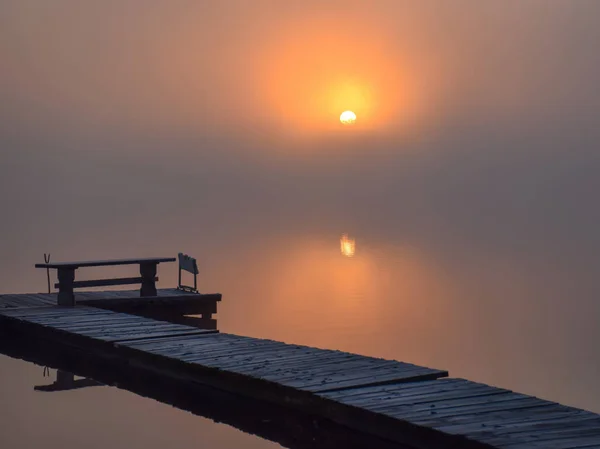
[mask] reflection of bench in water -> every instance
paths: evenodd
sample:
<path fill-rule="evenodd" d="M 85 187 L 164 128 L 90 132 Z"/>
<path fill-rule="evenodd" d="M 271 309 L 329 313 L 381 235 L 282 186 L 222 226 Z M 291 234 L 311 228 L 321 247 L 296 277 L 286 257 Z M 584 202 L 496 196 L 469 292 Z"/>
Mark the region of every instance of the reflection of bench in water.
<path fill-rule="evenodd" d="M 49 392 L 64 391 L 78 389 L 104 385 L 92 379 L 75 379 L 75 374 L 58 369 L 56 380 L 52 384 L 44 385 L 34 386 L 35 391 Z"/>

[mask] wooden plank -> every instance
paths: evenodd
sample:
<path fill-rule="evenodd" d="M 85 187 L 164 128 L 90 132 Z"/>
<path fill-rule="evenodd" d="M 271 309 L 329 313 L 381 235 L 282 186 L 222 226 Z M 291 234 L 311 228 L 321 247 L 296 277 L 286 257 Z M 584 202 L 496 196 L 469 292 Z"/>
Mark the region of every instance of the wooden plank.
<path fill-rule="evenodd" d="M 222 295 L 218 293 L 204 294 L 197 293 L 175 294 L 168 294 L 158 289 L 158 296 L 146 297 L 140 297 L 139 290 L 132 292 L 128 291 L 128 294 L 108 295 L 88 295 L 82 296 L 80 292 L 76 292 L 76 300 L 79 304 L 110 309 L 116 307 L 142 307 L 150 305 L 154 307 L 173 308 L 181 309 L 184 314 L 190 314 L 201 313 L 206 310 L 207 306 L 214 305 L 221 300 Z M 216 313 L 216 307 L 213 307 L 213 313 Z"/>
<path fill-rule="evenodd" d="M 110 310 L 125 311 L 132 307 L 147 307 L 156 310 L 167 311 L 172 310 L 184 314 L 193 314 L 216 313 L 216 303 L 222 300 L 222 295 L 218 293 L 203 294 L 186 292 L 172 288 L 157 290 L 157 296 L 140 297 L 140 290 L 90 291 L 76 291 L 75 296 L 76 303 Z M 52 306 L 57 304 L 57 293 L 30 293 L 26 294 L 10 294 L 0 295 L 0 309 L 28 307 Z"/>
<path fill-rule="evenodd" d="M 120 278 L 104 279 L 90 280 L 74 281 L 72 284 L 73 288 L 86 288 L 90 287 L 111 286 L 121 285 L 140 284 L 142 283 L 142 277 L 129 277 L 125 278 Z M 61 289 L 60 283 L 55 283 L 54 288 Z M 155 281 L 159 281 L 158 277 L 155 277 Z"/>
<path fill-rule="evenodd" d="M 489 432 L 492 428 L 494 433 L 499 435 L 507 432 L 511 432 L 516 429 L 527 428 L 534 426 L 552 425 L 558 423 L 561 425 L 577 424 L 579 422 L 594 420 L 600 425 L 600 416 L 580 410 L 568 411 L 563 407 L 552 412 L 541 415 L 529 415 L 524 417 L 515 415 L 502 417 L 497 414 L 492 417 L 488 414 L 479 416 L 477 420 L 472 419 L 466 422 L 462 416 L 460 421 L 454 420 L 443 425 L 436 426 L 436 429 L 449 433 L 456 434 L 465 434 L 476 435 L 480 432 Z"/>
<path fill-rule="evenodd" d="M 178 335 L 192 335 L 196 336 L 206 333 L 193 327 L 186 330 L 181 330 L 183 329 L 154 326 L 149 327 L 143 327 L 132 329 L 131 328 L 125 329 L 122 328 L 116 329 L 107 328 L 99 330 L 95 330 L 88 332 L 83 331 L 78 333 L 78 335 L 90 338 L 97 340 L 113 342 L 120 342 L 133 341 L 143 339 L 155 339 L 160 337 Z"/>
<path fill-rule="evenodd" d="M 0 306 L 9 307 L 35 306 L 43 306 L 47 303 L 36 295 L 0 295 Z"/>
<path fill-rule="evenodd" d="M 315 372 L 328 373 L 332 374 L 341 371 L 347 371 L 351 370 L 355 372 L 362 370 L 368 370 L 374 368 L 390 366 L 397 367 L 402 366 L 403 369 L 408 369 L 415 368 L 415 366 L 407 363 L 394 361 L 383 359 L 358 356 L 351 354 L 332 354 L 316 352 L 318 353 L 308 354 L 301 359 L 288 361 L 288 359 L 284 359 L 283 361 L 275 360 L 267 364 L 266 369 L 282 367 L 291 372 L 291 376 L 301 379 L 304 373 L 308 376 Z M 254 372 L 258 372 L 252 364 L 248 369 Z"/>
<path fill-rule="evenodd" d="M 439 386 L 429 384 L 424 386 L 424 388 L 413 388 L 409 390 L 397 389 L 386 392 L 379 397 L 370 397 L 364 398 L 360 396 L 347 398 L 339 397 L 336 399 L 350 405 L 376 411 L 386 408 L 394 407 L 398 410 L 404 410 L 403 407 L 409 405 L 411 411 L 417 404 L 443 404 L 444 401 L 459 398 L 472 398 L 480 396 L 487 396 L 497 394 L 506 394 L 511 392 L 507 390 L 493 388 L 486 385 L 478 384 L 470 385 L 456 382 L 448 383 L 443 380 L 438 381 Z"/>
<path fill-rule="evenodd" d="M 43 319 L 31 319 L 30 321 L 35 322 L 39 324 L 59 327 L 63 329 L 68 329 L 76 333 L 78 329 L 92 329 L 90 328 L 109 325 L 115 327 L 125 325 L 134 325 L 143 321 L 132 319 L 131 315 L 117 316 L 119 315 L 99 316 L 86 316 L 84 315 L 80 317 L 69 317 L 70 319 L 45 318 Z"/>
<path fill-rule="evenodd" d="M 476 386 L 468 386 L 452 385 L 450 386 L 441 386 L 437 388 L 429 388 L 425 391 L 418 390 L 397 395 L 389 396 L 385 396 L 376 399 L 370 398 L 366 400 L 350 401 L 351 405 L 377 410 L 383 404 L 387 407 L 393 406 L 395 407 L 402 406 L 406 404 L 413 406 L 416 404 L 425 403 L 432 401 L 439 403 L 447 399 L 452 399 L 456 397 L 460 397 L 464 398 L 495 394 L 504 394 L 510 392 L 506 390 L 490 388 L 484 385 Z"/>
<path fill-rule="evenodd" d="M 391 388 L 388 391 L 384 390 L 375 396 L 366 394 L 349 396 L 350 397 L 339 396 L 333 399 L 350 405 L 363 407 L 369 404 L 376 405 L 382 401 L 389 403 L 393 403 L 397 401 L 403 402 L 413 400 L 417 397 L 424 397 L 427 395 L 443 394 L 445 392 L 454 392 L 466 388 L 458 382 L 450 382 L 446 383 L 446 380 L 453 381 L 456 379 L 440 379 L 439 382 L 435 381 L 424 381 L 416 383 L 404 383 L 396 385 L 384 386 Z M 324 392 L 323 395 L 330 395 L 337 392 Z M 348 393 L 353 393 L 355 390 L 349 390 Z M 364 387 L 356 390 L 362 390 Z"/>
<path fill-rule="evenodd" d="M 517 444 L 520 445 L 531 442 L 540 442 L 544 441 L 553 444 L 557 442 L 567 440 L 571 443 L 575 443 L 573 447 L 581 447 L 582 443 L 589 444 L 600 444 L 600 428 L 596 427 L 587 427 L 568 428 L 558 427 L 558 428 L 542 430 L 536 430 L 532 432 L 523 433 L 499 436 L 489 434 L 480 437 L 482 441 L 499 446 L 509 446 Z"/>
<path fill-rule="evenodd" d="M 258 376 L 255 371 L 246 371 L 243 367 L 243 361 L 241 364 L 237 358 L 233 360 L 225 354 L 216 358 L 212 357 L 208 358 L 204 357 L 200 354 L 189 351 L 189 354 L 178 356 L 183 360 L 190 362 L 204 364 L 212 366 L 214 365 L 223 366 L 224 369 L 229 369 L 241 372 L 247 372 L 249 375 Z M 284 373 L 288 373 L 292 372 L 283 366 L 278 369 L 272 369 L 268 372 L 262 374 L 275 374 L 282 377 Z M 324 356 L 316 352 L 310 355 L 311 359 L 316 359 Z"/>
<path fill-rule="evenodd" d="M 58 330 L 104 341 L 116 342 L 133 341 L 141 339 L 148 340 L 166 336 L 194 335 L 199 336 L 212 331 L 204 331 L 192 327 L 163 322 L 141 317 L 86 307 L 64 307 L 57 306 L 49 308 L 3 310 L 2 314 L 13 319 L 22 320 Z"/>
<path fill-rule="evenodd" d="M 200 351 L 185 352 L 185 350 L 179 352 L 171 350 L 169 353 L 173 356 L 182 356 L 191 355 L 197 358 L 196 361 L 204 360 L 207 361 L 218 359 L 222 360 L 224 356 L 231 362 L 243 360 L 262 354 L 280 351 L 285 348 L 285 344 L 277 342 L 259 341 L 240 341 L 242 342 L 232 344 L 226 343 L 222 345 L 209 347 L 202 347 Z"/>
<path fill-rule="evenodd" d="M 564 419 L 572 417 L 577 418 L 577 412 L 565 412 L 567 408 L 559 404 L 555 404 L 551 403 L 552 407 L 532 409 L 520 409 L 497 411 L 490 413 L 474 413 L 465 415 L 448 417 L 443 418 L 433 417 L 429 419 L 425 418 L 419 420 L 419 425 L 429 426 L 436 429 L 449 428 L 453 428 L 457 429 L 461 426 L 474 426 L 480 429 L 484 427 L 493 428 L 500 426 L 509 426 L 515 423 L 528 423 L 553 419 Z"/>
<path fill-rule="evenodd" d="M 112 336 L 106 336 L 102 339 L 104 340 L 116 343 L 123 343 L 132 341 L 145 340 L 151 340 L 160 339 L 165 337 L 169 337 L 175 335 L 192 335 L 196 337 L 203 337 L 204 335 L 217 332 L 213 330 L 200 330 L 196 329 L 196 332 L 190 331 L 179 333 L 175 331 L 163 331 L 144 334 L 141 333 L 137 334 L 133 333 L 126 336 L 120 334 Z"/>
<path fill-rule="evenodd" d="M 123 316 L 135 317 L 135 315 L 121 314 L 106 310 L 92 308 L 74 307 L 68 307 L 73 310 L 68 311 L 60 310 L 51 310 L 55 308 L 46 306 L 46 311 L 40 310 L 30 314 L 30 308 L 22 309 L 18 309 L 24 313 L 12 313 L 17 311 L 10 311 L 10 313 L 6 313 L 7 316 L 12 316 L 16 318 L 52 322 L 66 322 L 79 319 L 82 320 L 89 320 L 93 319 L 98 320 L 102 320 Z"/>
<path fill-rule="evenodd" d="M 160 336 L 143 337 L 131 339 L 127 339 L 115 341 L 115 343 L 145 342 L 158 341 L 168 338 L 174 338 L 182 336 L 192 338 L 203 337 L 216 334 L 219 331 L 210 329 L 201 329 L 196 331 L 198 333 L 191 333 L 176 334 L 178 333 Z"/>
<path fill-rule="evenodd" d="M 327 361 L 344 360 L 354 360 L 354 355 L 346 353 L 338 353 L 331 351 L 317 351 L 304 347 L 300 348 L 284 349 L 262 355 L 252 355 L 249 359 L 245 361 L 245 367 L 250 371 L 259 372 L 263 369 L 277 370 L 284 366 L 287 369 L 301 371 L 306 366 L 306 362 L 323 362 L 323 366 L 327 365 Z"/>
<path fill-rule="evenodd" d="M 554 404 L 530 397 L 525 397 L 507 401 L 495 402 L 490 402 L 481 404 L 467 405 L 441 411 L 432 410 L 415 412 L 399 411 L 391 409 L 386 410 L 385 413 L 391 416 L 409 420 L 416 423 L 421 422 L 432 417 L 440 420 L 446 417 L 457 417 L 463 415 L 470 415 L 501 411 L 512 411 L 522 409 L 526 409 L 555 407 Z"/>
<path fill-rule="evenodd" d="M 239 339 L 233 339 L 228 335 L 220 334 L 219 337 L 207 342 L 190 342 L 184 345 L 178 344 L 169 344 L 160 347 L 144 348 L 145 350 L 160 354 L 167 355 L 172 358 L 182 358 L 186 356 L 209 358 L 214 355 L 228 355 L 228 350 L 235 351 L 237 347 L 246 350 L 252 350 L 261 347 L 265 347 L 261 341 L 257 342 L 253 340 Z"/>
<path fill-rule="evenodd" d="M 87 261 L 65 262 L 61 262 L 43 263 L 35 264 L 35 268 L 49 268 L 53 269 L 64 268 L 74 268 L 72 269 L 87 267 L 109 266 L 128 265 L 154 263 L 154 264 L 169 262 L 175 262 L 177 258 L 171 257 L 159 257 L 155 258 L 135 258 L 121 259 L 103 260 Z"/>
<path fill-rule="evenodd" d="M 346 363 L 340 363 L 339 370 L 328 370 L 322 371 L 317 367 L 311 372 L 327 376 L 329 383 L 333 383 L 351 381 L 370 377 L 385 373 L 396 373 L 402 376 L 408 375 L 412 377 L 415 372 L 432 371 L 438 374 L 444 374 L 444 372 L 437 370 L 430 370 L 429 368 L 417 367 L 410 365 L 406 365 L 401 362 L 396 362 L 391 364 L 383 363 L 379 365 L 365 366 L 350 366 L 345 368 Z M 305 380 L 303 377 L 296 378 L 301 382 Z M 306 379 L 309 380 L 311 376 L 307 376 Z"/>
<path fill-rule="evenodd" d="M 537 438 L 532 438 L 521 441 L 512 441 L 500 440 L 492 438 L 485 438 L 484 441 L 489 444 L 492 444 L 498 447 L 513 449 L 539 448 L 550 449 L 589 449 L 592 447 L 600 445 L 600 436 L 593 434 L 592 436 L 578 435 L 575 432 L 575 435 L 568 435 L 564 438 L 554 435 Z"/>
<path fill-rule="evenodd" d="M 600 433 L 600 427 L 597 420 L 588 419 L 588 420 L 569 421 L 565 420 L 556 420 L 550 423 L 542 424 L 531 424 L 526 427 L 514 428 L 501 430 L 496 428 L 491 431 L 488 429 L 469 433 L 470 437 L 484 438 L 489 441 L 489 437 L 493 437 L 497 442 L 503 441 L 504 445 L 508 441 L 515 440 L 522 442 L 530 440 L 539 439 L 543 436 L 553 435 L 553 437 L 563 435 L 581 435 L 585 431 L 596 434 Z"/>
<path fill-rule="evenodd" d="M 439 399 L 435 397 L 419 398 L 404 404 L 391 404 L 383 401 L 379 404 L 373 406 L 367 405 L 363 405 L 364 408 L 378 412 L 385 412 L 393 407 L 393 412 L 397 414 L 407 413 L 432 412 L 438 414 L 464 406 L 469 405 L 487 404 L 495 402 L 501 402 L 520 399 L 527 399 L 526 395 L 510 392 L 480 390 L 476 392 L 464 392 L 455 398 L 449 397 Z"/>
<path fill-rule="evenodd" d="M 134 343 L 128 344 L 128 347 L 142 351 L 147 352 L 151 351 L 156 348 L 169 347 L 179 347 L 186 344 L 195 344 L 199 345 L 204 343 L 193 337 L 185 336 L 176 336 L 171 338 L 165 338 L 158 342 L 154 341 L 144 342 L 146 341 L 138 341 Z M 214 341 L 215 337 L 219 337 L 228 334 L 215 334 L 210 336 L 212 338 L 206 340 Z"/>
<path fill-rule="evenodd" d="M 455 416 L 435 417 L 405 418 L 416 424 L 431 427 L 436 429 L 446 427 L 452 424 L 457 424 L 458 422 L 472 426 L 477 424 L 481 425 L 480 429 L 484 427 L 488 429 L 492 429 L 499 425 L 509 422 L 519 422 L 528 421 L 533 422 L 565 416 L 563 412 L 564 406 L 545 401 L 545 404 L 540 403 L 536 406 L 494 408 L 489 410 L 472 410 L 465 414 L 459 414 Z"/>
<path fill-rule="evenodd" d="M 51 300 L 47 300 L 39 295 L 0 295 L 0 308 L 29 307 L 36 307 L 41 306 L 52 305 L 56 303 L 56 296 Z"/>
<path fill-rule="evenodd" d="M 172 331 L 183 335 L 185 331 L 197 333 L 197 329 L 184 327 L 182 326 L 157 323 L 147 323 L 141 322 L 133 325 L 117 326 L 112 326 L 108 325 L 86 329 L 78 329 L 75 333 L 82 335 L 90 336 L 103 335 L 107 333 L 116 334 L 122 334 L 147 332 L 160 331 Z M 68 332 L 72 332 L 71 330 L 60 327 L 57 328 Z"/>
<path fill-rule="evenodd" d="M 250 359 L 240 361 L 232 361 L 228 366 L 259 376 L 275 373 L 289 373 L 290 377 L 300 378 L 304 375 L 309 375 L 317 370 L 326 373 L 330 373 L 339 371 L 342 364 L 347 369 L 357 366 L 374 366 L 378 364 L 393 363 L 393 361 L 366 360 L 362 361 L 358 361 L 347 354 L 331 354 L 315 352 L 304 352 L 296 357 L 291 356 L 287 358 L 281 357 L 269 359 L 265 359 L 254 356 Z"/>
<path fill-rule="evenodd" d="M 406 374 L 422 370 L 422 368 L 403 365 L 402 362 L 396 362 L 382 361 L 377 364 L 361 364 L 358 362 L 347 362 L 343 360 L 336 363 L 335 360 L 327 365 L 317 364 L 313 366 L 309 366 L 300 371 L 296 370 L 288 371 L 284 369 L 264 374 L 263 377 L 277 379 L 281 382 L 294 382 L 308 386 L 315 384 L 315 379 L 317 375 L 320 380 L 317 384 L 328 383 L 332 383 L 362 378 L 367 378 L 382 372 L 392 372 Z"/>
<path fill-rule="evenodd" d="M 25 319 L 39 317 L 46 317 L 57 316 L 61 317 L 83 315 L 97 314 L 98 315 L 107 315 L 115 312 L 98 309 L 94 309 L 81 306 L 70 307 L 60 306 L 39 306 L 41 307 L 23 308 L 2 310 L 0 313 L 5 316 Z"/>
<path fill-rule="evenodd" d="M 194 341 L 182 343 L 168 343 L 163 345 L 143 348 L 137 348 L 147 351 L 163 355 L 167 355 L 172 358 L 180 358 L 188 355 L 197 356 L 208 356 L 209 352 L 217 350 L 219 351 L 227 347 L 232 347 L 229 342 L 214 338 L 211 341 L 203 342 Z M 238 343 L 249 349 L 254 347 L 243 342 Z M 202 355 L 198 355 L 200 350 Z M 198 346 L 202 346 L 199 349 Z"/>
<path fill-rule="evenodd" d="M 437 381 L 436 380 L 419 382 L 420 383 L 385 386 L 377 386 L 363 387 L 359 389 L 335 392 L 329 392 L 320 394 L 320 396 L 335 400 L 341 399 L 345 402 L 351 402 L 356 399 L 361 399 L 371 397 L 379 397 L 385 394 L 396 394 L 414 389 L 419 390 L 432 387 L 445 386 L 465 384 L 471 382 L 464 379 L 458 378 L 450 378 Z"/>
<path fill-rule="evenodd" d="M 423 369 L 404 374 L 400 373 L 392 373 L 379 375 L 372 378 L 367 377 L 358 379 L 353 379 L 341 382 L 324 382 L 320 385 L 306 386 L 302 388 L 315 393 L 321 392 L 334 391 L 344 389 L 351 389 L 364 386 L 392 384 L 395 383 L 437 379 L 448 375 L 448 373 L 423 368 Z"/>
<path fill-rule="evenodd" d="M 138 342 L 127 344 L 128 348 L 145 353 L 164 357 L 168 357 L 169 352 L 165 349 L 165 345 L 170 348 L 173 343 L 168 341 L 172 339 L 165 339 L 158 342 Z M 176 348 L 191 347 L 203 345 L 203 342 L 193 338 L 186 342 L 178 343 Z M 215 337 L 223 334 L 216 334 L 207 339 L 209 342 L 205 344 L 210 344 L 210 341 L 214 341 Z M 178 337 L 183 340 L 186 337 Z M 164 341 L 167 341 L 165 344 Z"/>

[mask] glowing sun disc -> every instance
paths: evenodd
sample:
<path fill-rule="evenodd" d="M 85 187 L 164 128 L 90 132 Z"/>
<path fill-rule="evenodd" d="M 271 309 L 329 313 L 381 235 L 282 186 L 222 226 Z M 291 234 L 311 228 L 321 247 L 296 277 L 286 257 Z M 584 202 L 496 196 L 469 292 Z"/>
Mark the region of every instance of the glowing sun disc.
<path fill-rule="evenodd" d="M 356 114 L 353 112 L 348 110 L 341 113 L 340 118 L 340 122 L 345 125 L 354 124 L 356 120 Z"/>

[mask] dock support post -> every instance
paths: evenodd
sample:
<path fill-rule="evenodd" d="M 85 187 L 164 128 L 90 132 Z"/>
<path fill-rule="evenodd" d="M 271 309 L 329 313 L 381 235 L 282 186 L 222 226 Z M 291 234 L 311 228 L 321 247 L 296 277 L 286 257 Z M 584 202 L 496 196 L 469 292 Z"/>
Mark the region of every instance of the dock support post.
<path fill-rule="evenodd" d="M 157 291 L 155 283 L 155 279 L 157 272 L 157 263 L 141 263 L 140 266 L 140 272 L 142 279 L 142 283 L 140 291 L 140 297 L 151 296 L 157 296 Z"/>
<path fill-rule="evenodd" d="M 73 288 L 73 284 L 75 276 L 75 269 L 71 268 L 59 268 L 57 273 L 59 284 L 58 301 L 58 305 L 65 306 L 75 306 L 75 300 Z"/>

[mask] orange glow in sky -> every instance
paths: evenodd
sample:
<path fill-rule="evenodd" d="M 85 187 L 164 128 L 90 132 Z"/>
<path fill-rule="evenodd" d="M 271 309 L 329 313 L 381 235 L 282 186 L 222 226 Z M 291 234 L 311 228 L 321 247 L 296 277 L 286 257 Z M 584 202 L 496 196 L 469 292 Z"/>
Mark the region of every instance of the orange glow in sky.
<path fill-rule="evenodd" d="M 417 97 L 418 89 L 409 72 L 409 63 L 404 68 L 400 66 L 401 59 L 387 49 L 386 40 L 375 30 L 357 34 L 352 23 L 341 23 L 314 20 L 300 23 L 281 31 L 281 35 L 266 52 L 264 87 L 266 93 L 267 109 L 272 110 L 284 125 L 304 133 L 347 130 L 339 127 L 340 112 L 351 111 L 359 118 L 353 128 L 357 130 L 379 130 L 392 127 L 396 130 L 406 125 L 417 112 Z"/>

